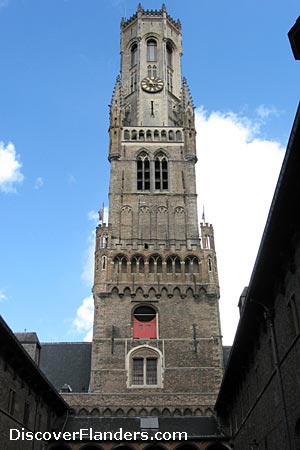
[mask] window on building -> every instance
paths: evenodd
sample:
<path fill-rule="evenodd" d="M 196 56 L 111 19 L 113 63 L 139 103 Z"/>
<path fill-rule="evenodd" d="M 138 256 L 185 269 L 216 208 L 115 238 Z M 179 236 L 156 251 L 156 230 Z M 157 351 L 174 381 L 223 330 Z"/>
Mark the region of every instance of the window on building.
<path fill-rule="evenodd" d="M 167 87 L 168 91 L 173 92 L 173 75 L 171 70 L 168 70 L 167 73 Z"/>
<path fill-rule="evenodd" d="M 167 65 L 170 67 L 172 67 L 172 60 L 173 52 L 172 47 L 170 43 L 167 43 L 166 45 L 167 61 Z"/>
<path fill-rule="evenodd" d="M 159 387 L 161 384 L 161 362 L 159 353 L 147 347 L 135 351 L 131 357 L 130 366 L 130 382 L 131 386 L 145 387 L 149 386 L 153 386 Z"/>
<path fill-rule="evenodd" d="M 157 69 L 156 65 L 150 66 L 152 65 L 148 65 L 147 70 L 148 77 L 157 77 Z"/>
<path fill-rule="evenodd" d="M 155 189 L 160 191 L 169 189 L 168 188 L 168 161 L 166 157 L 163 153 L 160 153 L 156 156 L 155 161 Z"/>
<path fill-rule="evenodd" d="M 149 39 L 147 42 L 147 61 L 152 62 L 157 61 L 157 44 L 155 40 L 153 39 Z"/>
<path fill-rule="evenodd" d="M 211 258 L 208 258 L 208 269 L 210 273 L 212 270 L 212 262 Z"/>
<path fill-rule="evenodd" d="M 131 260 L 131 273 L 143 273 L 144 271 L 144 260 L 143 256 L 139 255 L 135 255 L 137 256 L 133 256 Z"/>
<path fill-rule="evenodd" d="M 167 271 L 167 273 L 181 273 L 181 262 L 179 257 L 177 256 L 169 256 L 166 261 Z"/>
<path fill-rule="evenodd" d="M 14 390 L 10 389 L 9 394 L 8 411 L 8 412 L 10 415 L 14 415 L 15 409 L 15 404 L 16 392 Z"/>
<path fill-rule="evenodd" d="M 134 43 L 131 48 L 131 67 L 132 67 L 137 64 L 138 54 L 138 45 L 135 43 Z"/>
<path fill-rule="evenodd" d="M 133 338 L 140 339 L 138 338 L 150 339 L 157 338 L 157 315 L 155 310 L 151 306 L 143 305 L 136 308 L 133 313 Z"/>
<path fill-rule="evenodd" d="M 185 258 L 185 273 L 199 273 L 199 262 L 198 258 L 192 256 Z"/>
<path fill-rule="evenodd" d="M 114 273 L 127 273 L 127 259 L 125 255 L 118 255 L 113 258 L 114 269 Z"/>
<path fill-rule="evenodd" d="M 148 155 L 145 153 L 143 153 L 138 156 L 137 163 L 137 190 L 146 190 L 144 191 L 150 190 L 150 161 Z"/>
<path fill-rule="evenodd" d="M 162 271 L 162 260 L 161 256 L 157 255 L 151 255 L 149 259 L 149 273 L 161 273 Z"/>

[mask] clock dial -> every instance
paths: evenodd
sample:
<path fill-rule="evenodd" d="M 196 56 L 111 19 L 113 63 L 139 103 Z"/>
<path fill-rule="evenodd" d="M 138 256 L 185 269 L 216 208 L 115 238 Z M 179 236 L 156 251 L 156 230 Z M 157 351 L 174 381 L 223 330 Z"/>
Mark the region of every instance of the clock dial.
<path fill-rule="evenodd" d="M 149 93 L 155 93 L 161 91 L 163 88 L 164 84 L 162 80 L 160 78 L 151 76 L 152 77 L 148 77 L 144 78 L 141 82 L 141 85 L 143 90 Z"/>

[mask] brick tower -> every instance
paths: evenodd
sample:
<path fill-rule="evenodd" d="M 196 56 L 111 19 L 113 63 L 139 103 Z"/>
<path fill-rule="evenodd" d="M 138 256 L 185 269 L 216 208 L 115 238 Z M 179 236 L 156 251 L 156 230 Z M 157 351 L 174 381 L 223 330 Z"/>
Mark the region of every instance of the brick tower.
<path fill-rule="evenodd" d="M 222 349 L 218 303 L 219 291 L 213 229 L 211 225 L 204 223 L 198 227 L 195 165 L 197 161 L 194 107 L 187 83 L 181 72 L 182 39 L 180 22 L 172 19 L 167 13 L 164 4 L 161 10 L 144 10 L 140 4 L 136 13 L 130 19 L 121 21 L 121 68 L 113 93 L 110 109 L 110 134 L 109 159 L 111 165 L 108 224 L 98 225 L 96 232 L 95 273 L 93 290 L 95 307 L 90 392 L 81 401 L 87 406 L 100 405 L 102 415 L 211 415 L 223 372 Z"/>

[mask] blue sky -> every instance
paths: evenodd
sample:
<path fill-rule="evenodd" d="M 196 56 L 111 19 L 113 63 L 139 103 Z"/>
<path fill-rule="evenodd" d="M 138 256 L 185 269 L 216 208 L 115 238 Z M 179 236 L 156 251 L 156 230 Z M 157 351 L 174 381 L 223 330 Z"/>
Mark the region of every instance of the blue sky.
<path fill-rule="evenodd" d="M 108 140 L 108 106 L 119 67 L 119 25 L 122 16 L 129 17 L 136 11 L 137 2 L 129 0 L 0 0 L 1 58 L 0 83 L 0 208 L 1 220 L 0 247 L 0 312 L 14 331 L 35 330 L 42 341 L 82 340 L 90 327 L 91 309 L 89 299 L 91 287 L 91 264 L 92 232 L 95 227 L 94 213 L 104 201 L 107 206 L 109 167 L 107 160 Z M 198 139 L 199 205 L 205 203 L 206 219 L 215 225 L 221 287 L 223 282 L 225 290 L 221 299 L 225 343 L 231 342 L 237 318 L 236 307 L 239 294 L 249 278 L 274 187 L 299 99 L 299 65 L 293 58 L 286 34 L 300 13 L 299 0 L 221 0 L 171 0 L 166 4 L 169 15 L 182 21 L 184 55 L 182 59 L 183 74 L 187 77 L 197 111 Z M 161 8 L 161 2 L 150 0 L 142 3 L 144 8 Z M 243 274 L 237 274 L 234 262 L 245 267 Z M 231 317 L 235 317 L 228 329 L 227 311 Z M 233 236 L 229 236 L 225 224 L 230 224 Z"/>

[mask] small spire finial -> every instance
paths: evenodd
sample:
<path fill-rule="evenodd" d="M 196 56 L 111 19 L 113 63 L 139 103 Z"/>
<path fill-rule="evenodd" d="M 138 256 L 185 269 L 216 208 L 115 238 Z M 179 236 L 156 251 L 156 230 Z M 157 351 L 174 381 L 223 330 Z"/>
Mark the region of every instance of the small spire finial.
<path fill-rule="evenodd" d="M 138 4 L 137 10 L 140 12 L 142 12 L 143 8 L 142 9 L 142 5 L 143 4 L 139 3 Z"/>
<path fill-rule="evenodd" d="M 202 220 L 205 224 L 206 223 L 205 218 L 205 208 L 203 204 Z"/>

